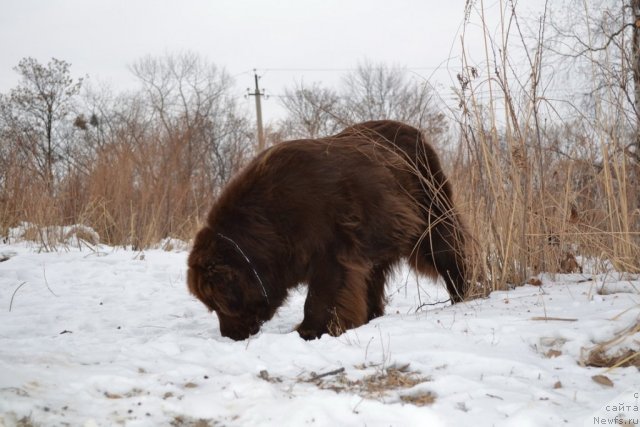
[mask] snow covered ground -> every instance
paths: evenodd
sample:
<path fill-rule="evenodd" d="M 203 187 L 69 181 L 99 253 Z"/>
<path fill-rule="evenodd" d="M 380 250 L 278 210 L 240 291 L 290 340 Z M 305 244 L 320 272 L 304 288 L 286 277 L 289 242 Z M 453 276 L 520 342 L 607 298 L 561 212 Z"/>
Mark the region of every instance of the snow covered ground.
<path fill-rule="evenodd" d="M 66 247 L 50 253 L 39 253 L 35 244 L 14 243 L 0 245 L 0 284 L 0 425 L 71 426 L 119 425 L 134 426 L 478 426 L 502 425 L 525 426 L 591 425 L 613 419 L 621 405 L 631 419 L 639 419 L 640 376 L 636 367 L 606 369 L 580 366 L 590 348 L 637 323 L 640 315 L 639 277 L 622 274 L 541 276 L 542 286 L 525 286 L 455 306 L 435 305 L 416 310 L 422 304 L 447 299 L 443 289 L 402 269 L 388 288 L 391 300 L 383 317 L 337 338 L 326 336 L 308 343 L 291 331 L 301 319 L 305 288 L 293 292 L 288 302 L 259 334 L 241 343 L 220 336 L 216 317 L 186 292 L 185 280 L 187 252 L 146 251 L 135 252 L 101 246 L 79 249 Z M 635 333 L 615 345 L 618 349 L 639 349 L 640 334 Z"/>

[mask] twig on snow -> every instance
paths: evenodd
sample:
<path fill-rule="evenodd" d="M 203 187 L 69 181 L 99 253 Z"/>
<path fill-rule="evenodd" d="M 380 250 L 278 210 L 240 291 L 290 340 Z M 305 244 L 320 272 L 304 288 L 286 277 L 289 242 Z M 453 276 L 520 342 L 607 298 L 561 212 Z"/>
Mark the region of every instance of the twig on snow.
<path fill-rule="evenodd" d="M 539 316 L 537 317 L 532 317 L 531 320 L 538 321 L 562 321 L 573 322 L 578 321 L 578 319 L 572 318 L 563 318 L 555 317 Z"/>
<path fill-rule="evenodd" d="M 446 299 L 448 300 L 439 301 L 432 303 L 423 303 L 416 308 L 415 311 L 416 313 L 422 309 L 422 308 L 430 306 L 434 306 L 447 303 L 447 302 L 451 302 L 451 299 Z"/>
<path fill-rule="evenodd" d="M 44 263 L 43 265 L 43 273 L 44 281 L 45 285 L 49 291 L 53 296 L 58 297 L 58 295 L 53 292 L 48 283 L 48 282 L 46 275 L 46 271 Z"/>
<path fill-rule="evenodd" d="M 323 373 L 319 374 L 314 373 L 316 372 L 311 372 L 311 381 L 315 380 L 328 376 L 334 375 L 345 372 L 345 367 L 342 367 L 337 369 Z"/>
<path fill-rule="evenodd" d="M 26 281 L 24 282 L 23 282 L 15 289 L 13 293 L 10 301 L 9 312 L 11 312 L 12 308 L 13 301 L 15 296 L 17 292 L 21 287 L 27 283 Z"/>

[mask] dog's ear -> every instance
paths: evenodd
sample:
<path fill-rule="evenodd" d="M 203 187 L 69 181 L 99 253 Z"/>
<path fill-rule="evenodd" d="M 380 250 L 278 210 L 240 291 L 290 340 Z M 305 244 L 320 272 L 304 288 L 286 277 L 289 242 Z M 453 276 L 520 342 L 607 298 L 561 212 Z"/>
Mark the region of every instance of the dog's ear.
<path fill-rule="evenodd" d="M 188 266 L 191 268 L 206 268 L 218 263 L 216 259 L 217 250 L 218 252 L 216 234 L 209 227 L 205 227 L 199 231 L 195 237 L 192 250 L 188 258 Z"/>
<path fill-rule="evenodd" d="M 198 266 L 194 265 L 189 267 L 187 274 L 187 281 L 189 292 L 206 305 L 209 310 L 212 311 L 216 309 L 215 299 L 216 299 L 214 288 L 208 284 L 203 269 Z"/>
<path fill-rule="evenodd" d="M 190 292 L 200 300 L 212 311 L 219 311 L 227 315 L 232 315 L 242 309 L 244 301 L 241 284 L 239 282 L 239 278 L 235 270 L 226 265 L 214 264 L 210 262 L 203 265 L 192 265 L 189 269 L 187 275 L 187 281 Z"/>
<path fill-rule="evenodd" d="M 207 281 L 213 289 L 218 298 L 218 303 L 222 310 L 230 314 L 234 313 L 241 309 L 244 300 L 242 292 L 243 289 L 240 282 L 240 278 L 237 272 L 232 268 L 226 265 L 219 264 L 217 265 L 211 265 L 207 266 L 205 276 Z"/>

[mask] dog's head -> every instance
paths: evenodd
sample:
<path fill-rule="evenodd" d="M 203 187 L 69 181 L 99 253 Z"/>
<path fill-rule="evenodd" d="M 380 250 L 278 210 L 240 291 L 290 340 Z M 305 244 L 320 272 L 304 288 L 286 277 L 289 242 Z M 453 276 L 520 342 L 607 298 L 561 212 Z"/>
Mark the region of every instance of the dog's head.
<path fill-rule="evenodd" d="M 259 331 L 261 325 L 272 316 L 275 310 L 270 307 L 266 288 L 250 259 L 240 246 L 231 238 L 206 226 L 196 236 L 193 248 L 188 259 L 187 280 L 189 291 L 207 306 L 210 311 L 215 311 L 219 320 L 221 335 L 236 340 L 242 340 Z"/>

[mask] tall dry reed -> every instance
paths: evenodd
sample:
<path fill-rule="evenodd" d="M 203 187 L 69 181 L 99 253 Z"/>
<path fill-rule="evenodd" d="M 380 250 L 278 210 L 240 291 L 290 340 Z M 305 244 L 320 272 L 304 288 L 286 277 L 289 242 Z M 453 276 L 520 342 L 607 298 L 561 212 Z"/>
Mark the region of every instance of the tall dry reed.
<path fill-rule="evenodd" d="M 631 157 L 613 149 L 611 128 L 604 122 L 623 111 L 604 111 L 595 117 L 600 123 L 563 122 L 556 107 L 544 91 L 548 89 L 545 61 L 558 60 L 546 54 L 544 44 L 545 15 L 540 18 L 538 35 L 533 46 L 522 35 L 517 15 L 511 3 L 500 3 L 504 9 L 499 21 L 491 23 L 485 15 L 484 3 L 479 1 L 469 11 L 468 20 L 476 12 L 485 46 L 483 52 L 471 51 L 464 32 L 462 36 L 461 71 L 457 74 L 459 110 L 453 111 L 460 138 L 457 155 L 450 165 L 460 204 L 472 236 L 471 249 L 475 279 L 483 284 L 484 292 L 523 283 L 540 272 L 578 272 L 584 267 L 592 271 L 613 268 L 624 271 L 640 272 L 640 232 L 639 189 L 636 178 L 640 167 Z M 568 148 L 559 151 L 558 144 Z M 575 133 L 588 128 L 589 132 Z"/>

